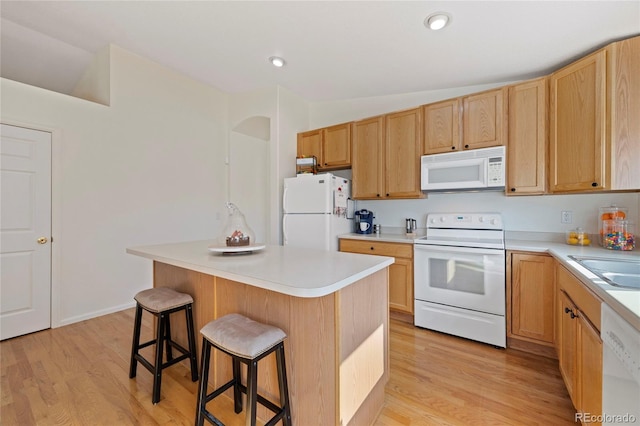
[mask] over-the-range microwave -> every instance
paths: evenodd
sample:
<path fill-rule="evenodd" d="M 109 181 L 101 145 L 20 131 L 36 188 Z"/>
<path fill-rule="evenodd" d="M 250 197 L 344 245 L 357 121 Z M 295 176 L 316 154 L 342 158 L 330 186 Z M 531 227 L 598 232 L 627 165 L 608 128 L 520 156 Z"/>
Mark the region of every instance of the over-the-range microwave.
<path fill-rule="evenodd" d="M 503 189 L 505 185 L 506 166 L 505 161 L 505 146 L 495 147 L 440 154 L 425 155 L 421 157 L 421 191 L 447 191 Z"/>

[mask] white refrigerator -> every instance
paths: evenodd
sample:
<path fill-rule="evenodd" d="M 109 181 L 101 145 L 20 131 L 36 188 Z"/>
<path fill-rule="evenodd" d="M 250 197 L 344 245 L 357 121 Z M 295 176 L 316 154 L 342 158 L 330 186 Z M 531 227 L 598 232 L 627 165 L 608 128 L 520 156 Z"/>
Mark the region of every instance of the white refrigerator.
<path fill-rule="evenodd" d="M 347 219 L 350 195 L 350 180 L 330 174 L 301 174 L 296 177 L 284 179 L 283 202 L 283 244 L 298 247 L 314 248 L 338 251 L 338 235 L 353 232 L 353 219 Z"/>

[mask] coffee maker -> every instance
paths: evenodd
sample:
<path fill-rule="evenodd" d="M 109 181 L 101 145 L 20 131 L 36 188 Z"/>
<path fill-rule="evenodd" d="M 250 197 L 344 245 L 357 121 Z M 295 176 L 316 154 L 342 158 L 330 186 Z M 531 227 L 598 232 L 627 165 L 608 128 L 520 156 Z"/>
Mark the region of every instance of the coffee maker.
<path fill-rule="evenodd" d="M 355 218 L 356 233 L 363 234 L 371 234 L 373 231 L 373 220 L 375 217 L 372 211 L 364 209 L 354 212 Z"/>

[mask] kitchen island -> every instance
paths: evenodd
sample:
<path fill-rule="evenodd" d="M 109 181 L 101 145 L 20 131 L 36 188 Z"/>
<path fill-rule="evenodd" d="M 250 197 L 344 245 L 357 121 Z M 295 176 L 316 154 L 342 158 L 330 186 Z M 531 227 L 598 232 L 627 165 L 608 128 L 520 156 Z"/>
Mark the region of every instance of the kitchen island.
<path fill-rule="evenodd" d="M 196 330 L 200 330 L 207 322 L 233 312 L 245 315 L 255 320 L 277 326 L 287 334 L 285 346 L 293 424 L 308 425 L 357 425 L 372 424 L 384 402 L 384 388 L 389 376 L 388 327 L 388 266 L 393 263 L 393 258 L 278 246 L 271 246 L 247 255 L 226 255 L 209 252 L 208 247 L 215 241 L 204 240 L 190 242 L 130 248 L 126 252 L 153 260 L 153 287 L 167 287 L 190 294 L 194 299 L 194 318 Z M 259 364 L 258 390 L 269 399 L 279 401 L 275 356 L 271 355 Z M 231 379 L 231 363 L 228 357 L 215 350 L 209 384 L 216 387 Z M 181 316 L 176 316 L 176 340 L 186 344 L 186 336 L 177 334 L 177 330 L 184 330 Z M 261 406 L 258 415 L 264 420 L 270 414 Z M 198 337 L 198 356 L 201 343 Z"/>

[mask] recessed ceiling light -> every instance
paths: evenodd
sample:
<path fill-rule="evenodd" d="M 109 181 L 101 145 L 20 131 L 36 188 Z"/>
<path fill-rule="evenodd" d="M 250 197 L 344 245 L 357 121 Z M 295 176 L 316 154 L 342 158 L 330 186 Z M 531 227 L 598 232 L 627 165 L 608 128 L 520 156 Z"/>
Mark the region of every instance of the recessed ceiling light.
<path fill-rule="evenodd" d="M 450 20 L 449 16 L 445 13 L 441 12 L 437 12 L 428 16 L 424 21 L 424 25 L 428 28 L 432 30 L 439 30 L 443 28 L 448 24 Z"/>
<path fill-rule="evenodd" d="M 269 58 L 269 62 L 276 67 L 282 67 L 285 65 L 285 61 L 283 58 L 275 56 L 273 56 Z"/>

